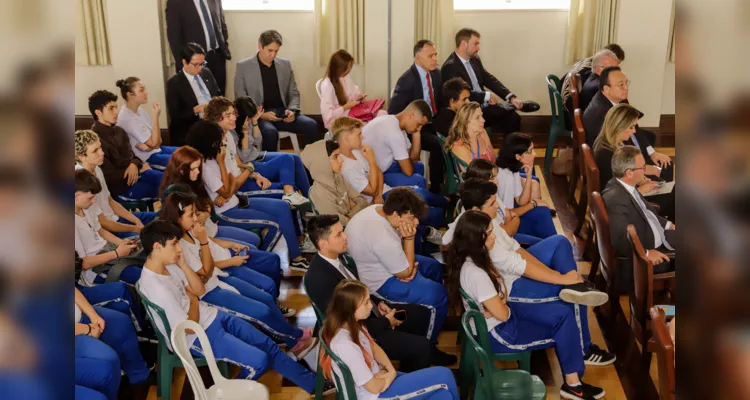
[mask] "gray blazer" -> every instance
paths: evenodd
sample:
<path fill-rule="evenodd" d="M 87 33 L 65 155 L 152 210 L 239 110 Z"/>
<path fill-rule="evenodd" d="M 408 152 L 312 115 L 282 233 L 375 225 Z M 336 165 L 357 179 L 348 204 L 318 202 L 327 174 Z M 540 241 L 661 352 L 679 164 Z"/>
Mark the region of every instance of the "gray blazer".
<path fill-rule="evenodd" d="M 234 85 L 235 97 L 246 96 L 250 97 L 255 100 L 258 104 L 263 104 L 264 99 L 263 94 L 263 87 L 258 58 L 256 54 L 237 63 Z M 290 61 L 284 58 L 276 57 L 274 61 L 279 85 L 281 98 L 287 109 L 296 110 L 300 110 L 300 95 L 296 83 Z"/>

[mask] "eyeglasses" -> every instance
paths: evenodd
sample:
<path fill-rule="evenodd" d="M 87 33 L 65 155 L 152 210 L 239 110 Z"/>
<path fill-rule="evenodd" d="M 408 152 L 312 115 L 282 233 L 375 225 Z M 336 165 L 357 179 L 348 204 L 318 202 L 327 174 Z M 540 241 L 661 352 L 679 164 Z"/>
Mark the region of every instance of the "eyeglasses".
<path fill-rule="evenodd" d="M 627 87 L 631 84 L 631 81 L 628 80 L 628 81 L 620 83 L 614 86 L 617 88 L 622 89 L 623 89 Z"/>
<path fill-rule="evenodd" d="M 207 61 L 203 61 L 202 63 L 189 63 L 189 65 L 190 65 L 197 68 L 201 68 L 207 66 Z"/>
<path fill-rule="evenodd" d="M 632 171 L 643 170 L 645 171 L 646 167 L 646 165 L 642 166 L 644 167 L 636 168 L 631 168 Z"/>

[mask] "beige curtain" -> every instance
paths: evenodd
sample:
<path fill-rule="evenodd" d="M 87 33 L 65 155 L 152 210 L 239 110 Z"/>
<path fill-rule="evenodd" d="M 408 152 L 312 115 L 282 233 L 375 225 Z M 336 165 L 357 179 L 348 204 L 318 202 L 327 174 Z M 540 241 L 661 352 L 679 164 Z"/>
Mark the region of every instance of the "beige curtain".
<path fill-rule="evenodd" d="M 347 50 L 354 58 L 356 64 L 364 64 L 364 0 L 315 0 L 315 24 L 317 37 L 316 44 L 317 61 L 319 65 L 327 65 L 332 54 L 339 49 Z"/>
<path fill-rule="evenodd" d="M 616 41 L 619 0 L 571 0 L 569 14 L 564 53 L 564 59 L 567 64 L 572 64 L 583 58 L 589 57 L 607 44 L 612 43 Z"/>
<path fill-rule="evenodd" d="M 167 0 L 159 0 L 160 20 L 161 33 L 162 45 L 164 64 L 167 67 L 174 65 L 174 60 L 168 40 L 167 36 L 166 19 L 166 8 Z"/>
<path fill-rule="evenodd" d="M 675 63 L 675 40 L 676 42 L 675 33 L 675 4 L 674 0 L 673 1 L 672 17 L 671 19 L 669 39 L 668 48 L 668 56 L 669 62 Z"/>
<path fill-rule="evenodd" d="M 415 42 L 422 39 L 427 39 L 432 41 L 435 45 L 438 52 L 438 57 L 439 61 L 443 60 L 454 50 L 453 31 L 453 0 L 415 0 L 414 5 L 415 25 L 414 36 Z"/>
<path fill-rule="evenodd" d="M 108 41 L 105 0 L 80 0 L 77 2 L 78 12 L 78 27 L 76 37 L 76 60 L 79 64 L 91 66 L 111 65 Z"/>

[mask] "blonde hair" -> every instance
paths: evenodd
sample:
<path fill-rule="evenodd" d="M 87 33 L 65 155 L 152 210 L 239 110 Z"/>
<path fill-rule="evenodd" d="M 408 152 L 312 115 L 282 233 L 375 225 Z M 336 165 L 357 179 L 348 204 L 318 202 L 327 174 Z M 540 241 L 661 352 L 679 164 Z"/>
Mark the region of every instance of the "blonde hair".
<path fill-rule="evenodd" d="M 476 111 L 481 109 L 479 103 L 471 101 L 462 105 L 457 112 L 450 129 L 449 134 L 444 147 L 446 151 L 450 152 L 454 143 L 460 141 L 468 145 L 470 141 L 469 139 L 468 126 L 469 121 Z"/>
<path fill-rule="evenodd" d="M 593 148 L 594 152 L 601 148 L 605 148 L 614 151 L 624 144 L 620 138 L 620 133 L 630 128 L 630 126 L 640 118 L 640 112 L 631 105 L 624 103 L 620 103 L 611 108 L 607 113 L 600 132 L 595 141 Z"/>
<path fill-rule="evenodd" d="M 361 120 L 352 117 L 346 116 L 342 116 L 335 119 L 331 127 L 331 133 L 333 137 L 334 141 L 338 142 L 341 134 L 345 132 L 350 132 L 357 128 L 363 128 L 364 124 Z"/>
<path fill-rule="evenodd" d="M 78 156 L 85 157 L 87 154 L 88 146 L 100 140 L 98 134 L 91 130 L 76 130 L 74 136 L 74 147 L 75 151 L 74 156 L 76 162 L 78 162 Z"/>

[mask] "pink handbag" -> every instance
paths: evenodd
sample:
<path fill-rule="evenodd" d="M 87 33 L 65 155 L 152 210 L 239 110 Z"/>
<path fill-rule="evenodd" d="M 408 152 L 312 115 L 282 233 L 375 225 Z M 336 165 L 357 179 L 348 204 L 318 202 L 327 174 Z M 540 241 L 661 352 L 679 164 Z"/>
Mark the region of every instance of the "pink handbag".
<path fill-rule="evenodd" d="M 359 119 L 363 121 L 369 121 L 375 118 L 378 112 L 382 107 L 384 103 L 384 99 L 374 99 L 372 100 L 364 101 L 353 107 L 349 111 L 349 116 L 355 118 Z"/>

